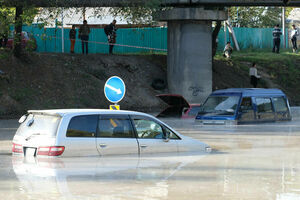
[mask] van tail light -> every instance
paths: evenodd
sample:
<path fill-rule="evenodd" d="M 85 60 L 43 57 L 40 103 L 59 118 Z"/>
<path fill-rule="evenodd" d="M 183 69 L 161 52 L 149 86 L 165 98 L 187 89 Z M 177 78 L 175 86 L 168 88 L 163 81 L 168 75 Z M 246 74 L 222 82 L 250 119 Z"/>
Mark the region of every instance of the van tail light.
<path fill-rule="evenodd" d="M 65 147 L 63 146 L 48 146 L 46 147 L 39 147 L 38 150 L 37 155 L 52 156 L 58 156 L 62 155 L 63 151 L 64 153 Z"/>
<path fill-rule="evenodd" d="M 13 143 L 12 150 L 13 153 L 23 153 L 23 149 L 22 145 L 17 144 Z"/>

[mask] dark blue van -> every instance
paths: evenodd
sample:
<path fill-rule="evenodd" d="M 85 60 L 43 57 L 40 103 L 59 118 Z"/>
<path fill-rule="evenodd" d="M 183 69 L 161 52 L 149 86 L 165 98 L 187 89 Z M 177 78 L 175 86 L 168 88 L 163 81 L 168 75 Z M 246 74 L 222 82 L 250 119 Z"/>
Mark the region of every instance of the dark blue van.
<path fill-rule="evenodd" d="M 287 97 L 282 91 L 278 89 L 242 88 L 234 88 L 228 89 L 214 91 L 206 100 L 202 106 L 196 118 L 196 122 L 203 124 L 223 124 L 227 125 L 248 123 L 282 121 L 287 120 L 291 120 L 291 116 L 290 109 Z"/>

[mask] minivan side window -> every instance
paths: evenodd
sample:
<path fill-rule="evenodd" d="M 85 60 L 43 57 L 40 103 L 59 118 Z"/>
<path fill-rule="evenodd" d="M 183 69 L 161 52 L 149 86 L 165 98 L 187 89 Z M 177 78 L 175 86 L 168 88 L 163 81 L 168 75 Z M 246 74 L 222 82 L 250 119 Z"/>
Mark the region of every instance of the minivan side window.
<path fill-rule="evenodd" d="M 257 111 L 258 113 L 262 113 L 273 112 L 272 107 L 271 99 L 269 98 L 256 98 Z"/>
<path fill-rule="evenodd" d="M 172 131 L 166 127 L 164 127 L 164 129 L 165 133 L 169 134 L 170 138 L 169 139 L 181 140 L 180 139 L 180 138 Z"/>
<path fill-rule="evenodd" d="M 98 119 L 98 115 L 85 115 L 83 116 L 77 116 L 72 118 L 69 123 L 66 136 L 69 137 L 95 137 L 96 132 L 97 128 Z"/>
<path fill-rule="evenodd" d="M 136 129 L 138 138 L 158 139 L 163 139 L 164 137 L 164 133 L 162 128 L 160 124 L 156 123 L 156 122 L 149 119 L 134 119 L 133 122 Z"/>
<path fill-rule="evenodd" d="M 123 117 L 107 117 L 109 116 L 105 117 L 101 116 L 99 120 L 98 130 L 98 134 L 97 137 L 108 138 L 135 138 L 134 132 L 130 121 L 128 117 L 127 118 Z"/>
<path fill-rule="evenodd" d="M 283 97 L 275 97 L 274 99 L 273 97 L 273 102 L 275 109 L 276 112 L 287 112 L 288 110 L 287 104 L 285 98 Z"/>

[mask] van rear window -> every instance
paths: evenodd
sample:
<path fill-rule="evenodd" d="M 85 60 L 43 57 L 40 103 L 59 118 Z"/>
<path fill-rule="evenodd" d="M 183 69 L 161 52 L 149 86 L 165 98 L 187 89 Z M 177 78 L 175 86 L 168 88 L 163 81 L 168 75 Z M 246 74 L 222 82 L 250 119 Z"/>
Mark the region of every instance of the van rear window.
<path fill-rule="evenodd" d="M 68 126 L 68 129 L 66 135 L 68 137 L 95 137 L 96 132 L 97 128 L 98 119 L 98 115 L 85 115 L 81 116 L 76 116 L 72 118 Z"/>
<path fill-rule="evenodd" d="M 276 112 L 287 112 L 288 110 L 287 104 L 285 99 L 283 98 L 285 97 L 275 97 L 277 98 L 273 98 L 273 102 L 275 109 Z"/>
<path fill-rule="evenodd" d="M 272 108 L 271 99 L 272 98 L 256 98 L 257 110 L 258 113 L 260 113 L 273 112 Z"/>
<path fill-rule="evenodd" d="M 16 133 L 16 135 L 27 137 L 31 136 L 32 135 L 44 135 L 49 136 L 51 137 L 56 136 L 58 126 L 60 122 L 61 118 L 62 117 L 55 116 L 36 114 L 30 114 L 23 123 L 21 123 Z"/>

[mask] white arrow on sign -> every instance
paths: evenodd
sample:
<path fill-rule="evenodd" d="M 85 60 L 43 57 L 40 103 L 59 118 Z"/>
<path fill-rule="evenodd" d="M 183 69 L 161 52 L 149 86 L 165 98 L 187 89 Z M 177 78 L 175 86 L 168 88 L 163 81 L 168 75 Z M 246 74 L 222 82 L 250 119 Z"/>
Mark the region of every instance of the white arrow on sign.
<path fill-rule="evenodd" d="M 117 89 L 112 86 L 111 86 L 107 84 L 106 83 L 106 87 L 107 87 L 112 90 L 116 92 L 118 94 L 122 94 L 121 89 Z"/>

